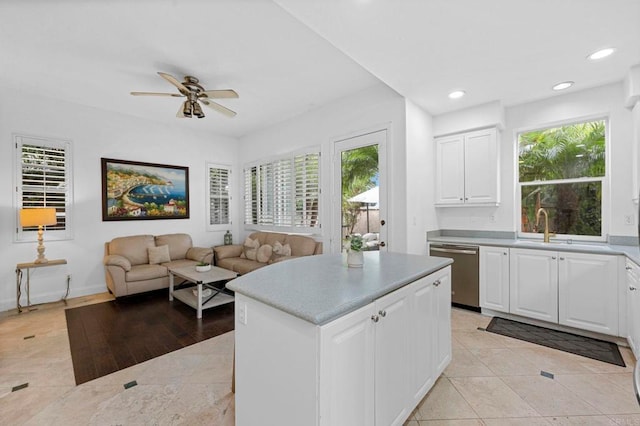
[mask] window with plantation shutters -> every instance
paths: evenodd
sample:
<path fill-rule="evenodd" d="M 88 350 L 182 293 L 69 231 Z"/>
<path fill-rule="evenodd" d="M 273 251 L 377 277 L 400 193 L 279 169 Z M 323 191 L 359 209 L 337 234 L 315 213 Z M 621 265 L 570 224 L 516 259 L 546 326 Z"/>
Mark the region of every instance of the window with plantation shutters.
<path fill-rule="evenodd" d="M 48 240 L 59 240 L 71 238 L 71 212 L 72 200 L 71 177 L 71 157 L 70 142 L 52 139 L 18 135 L 14 135 L 16 159 L 16 198 L 15 202 L 16 210 L 16 241 L 31 241 L 36 239 L 37 227 L 20 227 L 19 212 L 21 208 L 33 208 L 52 207 L 56 209 L 57 224 L 45 227 Z"/>
<path fill-rule="evenodd" d="M 213 230 L 228 229 L 228 225 L 232 225 L 231 216 L 231 194 L 230 183 L 231 171 L 230 167 L 212 164 L 207 164 L 207 171 L 208 194 L 207 213 L 207 221 L 208 229 Z"/>
<path fill-rule="evenodd" d="M 264 229 L 272 229 L 283 230 L 288 227 L 291 232 L 310 231 L 320 227 L 319 216 L 319 201 L 320 189 L 319 166 L 319 152 L 292 155 L 246 167 L 244 171 L 245 217 L 245 224 Z"/>

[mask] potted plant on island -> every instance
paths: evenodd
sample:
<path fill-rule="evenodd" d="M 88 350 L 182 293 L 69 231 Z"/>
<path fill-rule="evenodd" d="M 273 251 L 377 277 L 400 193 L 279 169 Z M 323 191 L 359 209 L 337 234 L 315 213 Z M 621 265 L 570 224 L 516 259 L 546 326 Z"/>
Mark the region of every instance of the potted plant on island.
<path fill-rule="evenodd" d="M 210 270 L 211 268 L 211 264 L 206 262 L 198 262 L 196 265 L 196 271 L 199 272 L 205 272 Z"/>
<path fill-rule="evenodd" d="M 364 246 L 362 236 L 358 235 L 352 235 L 349 239 L 349 247 L 347 251 L 347 265 L 350 267 L 359 268 L 363 267 L 363 263 L 364 259 L 362 250 Z"/>

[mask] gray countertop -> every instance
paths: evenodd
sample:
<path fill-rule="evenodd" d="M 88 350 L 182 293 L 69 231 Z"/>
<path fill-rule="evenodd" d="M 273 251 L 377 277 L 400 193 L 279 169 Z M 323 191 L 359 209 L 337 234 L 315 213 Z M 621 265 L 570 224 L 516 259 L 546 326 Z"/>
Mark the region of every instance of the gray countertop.
<path fill-rule="evenodd" d="M 376 299 L 422 277 L 426 276 L 453 263 L 450 259 L 416 255 L 372 251 L 364 253 L 364 268 L 350 268 L 346 266 L 346 255 L 328 255 L 307 256 L 277 263 L 261 268 L 227 283 L 227 288 L 315 324 L 322 325 L 370 303 Z"/>
<path fill-rule="evenodd" d="M 492 246 L 548 250 L 589 253 L 596 254 L 623 255 L 627 256 L 631 260 L 640 264 L 640 250 L 638 246 L 616 245 L 601 243 L 574 242 L 571 244 L 564 242 L 553 241 L 549 243 L 545 243 L 536 240 L 493 238 L 485 238 L 467 237 L 440 236 L 429 238 L 428 242 L 433 243 L 466 244 L 484 246 Z"/>

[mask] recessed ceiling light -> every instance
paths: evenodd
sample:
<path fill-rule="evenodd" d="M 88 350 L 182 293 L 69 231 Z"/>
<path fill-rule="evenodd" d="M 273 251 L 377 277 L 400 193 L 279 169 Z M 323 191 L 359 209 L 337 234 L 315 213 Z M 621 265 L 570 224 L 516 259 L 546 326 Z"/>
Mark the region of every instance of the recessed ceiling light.
<path fill-rule="evenodd" d="M 614 53 L 616 49 L 614 48 L 605 48 L 594 52 L 587 56 L 588 59 L 593 60 L 597 60 L 605 58 L 609 56 Z"/>
<path fill-rule="evenodd" d="M 458 99 L 463 97 L 464 95 L 465 97 L 466 92 L 461 90 L 455 90 L 457 91 L 453 91 L 447 95 L 451 99 Z"/>
<path fill-rule="evenodd" d="M 575 83 L 572 81 L 567 81 L 556 84 L 551 88 L 555 91 L 557 91 L 564 90 L 572 86 Z"/>

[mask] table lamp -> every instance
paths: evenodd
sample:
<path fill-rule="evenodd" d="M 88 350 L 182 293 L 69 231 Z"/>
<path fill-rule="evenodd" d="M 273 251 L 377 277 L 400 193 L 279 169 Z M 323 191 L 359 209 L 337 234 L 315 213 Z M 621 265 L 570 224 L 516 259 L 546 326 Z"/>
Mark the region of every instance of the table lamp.
<path fill-rule="evenodd" d="M 50 225 L 54 225 L 57 223 L 56 212 L 56 208 L 23 208 L 20 212 L 20 222 L 22 227 L 29 227 L 38 226 L 38 245 L 37 249 L 38 255 L 34 263 L 46 263 L 49 261 L 44 257 L 45 248 L 43 244 L 43 238 L 44 226 Z"/>

